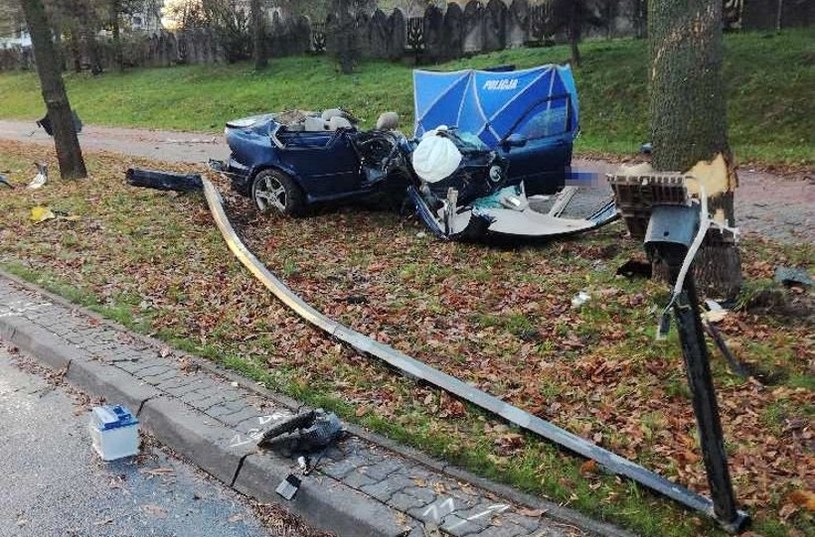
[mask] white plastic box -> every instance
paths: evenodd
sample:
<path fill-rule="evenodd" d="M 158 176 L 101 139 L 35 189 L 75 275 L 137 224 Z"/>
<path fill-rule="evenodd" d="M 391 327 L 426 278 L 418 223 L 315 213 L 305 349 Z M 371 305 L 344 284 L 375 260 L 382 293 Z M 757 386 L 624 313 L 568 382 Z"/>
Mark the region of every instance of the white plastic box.
<path fill-rule="evenodd" d="M 89 426 L 93 446 L 95 450 L 104 461 L 111 461 L 138 454 L 139 446 L 138 421 L 127 408 L 121 405 L 107 405 L 92 408 Z"/>

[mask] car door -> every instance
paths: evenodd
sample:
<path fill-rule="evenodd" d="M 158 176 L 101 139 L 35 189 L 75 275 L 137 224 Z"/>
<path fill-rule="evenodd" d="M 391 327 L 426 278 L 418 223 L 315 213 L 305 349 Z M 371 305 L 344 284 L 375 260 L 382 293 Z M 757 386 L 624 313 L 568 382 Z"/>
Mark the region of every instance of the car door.
<path fill-rule="evenodd" d="M 281 129 L 272 135 L 276 144 L 280 162 L 298 181 L 308 197 L 313 201 L 323 199 L 334 199 L 361 190 L 361 180 L 359 159 L 351 146 L 346 130 L 326 131 L 292 131 Z"/>
<path fill-rule="evenodd" d="M 536 103 L 518 122 L 512 133 L 522 136 L 527 142 L 523 147 L 511 147 L 506 144 L 499 145 L 499 152 L 509 160 L 509 175 L 512 182 L 523 180 L 528 194 L 551 194 L 563 187 L 571 161 L 573 140 L 568 96 L 560 96 Z"/>

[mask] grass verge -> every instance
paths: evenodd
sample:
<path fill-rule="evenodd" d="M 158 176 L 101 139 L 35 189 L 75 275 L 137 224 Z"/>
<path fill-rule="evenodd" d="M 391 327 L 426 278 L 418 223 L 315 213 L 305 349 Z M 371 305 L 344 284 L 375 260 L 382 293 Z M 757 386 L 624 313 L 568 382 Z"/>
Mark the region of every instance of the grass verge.
<path fill-rule="evenodd" d="M 413 114 L 411 66 L 377 61 L 363 62 L 355 74 L 341 77 L 330 58 L 305 56 L 275 59 L 268 70 L 256 74 L 249 64 L 185 66 L 162 69 L 135 69 L 122 74 L 111 72 L 98 76 L 67 74 L 66 79 L 72 104 L 86 122 L 95 124 L 202 131 L 219 131 L 226 120 L 255 113 L 292 108 L 319 109 L 340 106 L 350 109 L 371 126 L 382 111 L 394 110 L 400 113 L 409 132 Z M 815 43 L 807 29 L 785 31 L 779 34 L 745 33 L 727 35 L 724 69 L 729 108 L 730 138 L 737 160 L 742 163 L 779 164 L 812 166 L 815 162 Z M 582 45 L 583 64 L 575 73 L 581 104 L 582 134 L 577 143 L 576 151 L 629 156 L 635 154 L 648 133 L 647 44 L 645 40 L 590 41 Z M 41 118 L 43 106 L 34 73 L 0 73 L 0 118 Z M 482 55 L 433 67 L 445 70 L 510 63 L 523 67 L 568 60 L 570 54 L 564 45 L 550 48 L 524 48 Z"/>
<path fill-rule="evenodd" d="M 418 223 L 388 213 L 341 209 L 298 220 L 256 216 L 245 200 L 228 194 L 229 210 L 250 248 L 304 298 L 334 318 L 506 400 L 704 493 L 707 489 L 677 341 L 653 342 L 654 319 L 667 294 L 664 284 L 615 277 L 615 268 L 641 249 L 616 226 L 572 240 L 531 247 L 501 248 L 438 242 L 422 234 Z M 591 465 L 433 389 L 415 383 L 333 341 L 288 312 L 230 256 L 199 194 L 183 196 L 125 187 L 123 176 L 128 163 L 118 157 L 90 156 L 91 179 L 75 182 L 54 181 L 40 191 L 14 190 L 0 196 L 0 266 L 142 332 L 153 334 L 176 346 L 233 367 L 286 394 L 339 411 L 342 416 L 485 475 L 653 537 L 719 534 L 708 521 L 625 481 L 598 473 Z M 765 536 L 813 535 L 813 516 L 789 498 L 813 488 L 814 343 L 811 324 L 767 315 L 733 313 L 719 326 L 739 359 L 779 372 L 777 384 L 768 387 L 732 376 L 717 354 L 711 354 L 737 496 L 756 516 L 756 531 Z M 775 264 L 797 264 L 813 270 L 815 250 L 811 245 L 794 248 L 748 238 L 744 252 L 747 279 L 768 278 Z M 28 173 L 31 159 L 55 160 L 45 148 L 0 142 L 0 165 L 19 184 Z M 53 220 L 34 225 L 27 217 L 36 204 L 80 216 L 79 221 Z M 581 289 L 594 297 L 580 310 L 570 308 L 570 298 Z"/>

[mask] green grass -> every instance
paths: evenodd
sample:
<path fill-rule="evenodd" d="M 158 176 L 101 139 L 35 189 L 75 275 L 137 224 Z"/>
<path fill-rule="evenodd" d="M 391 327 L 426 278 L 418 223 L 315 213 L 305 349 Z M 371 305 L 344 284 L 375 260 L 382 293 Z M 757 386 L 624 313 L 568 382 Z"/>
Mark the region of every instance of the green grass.
<path fill-rule="evenodd" d="M 267 71 L 255 74 L 249 64 L 198 66 L 131 70 L 123 74 L 110 72 L 100 76 L 66 74 L 66 80 L 72 104 L 87 123 L 200 131 L 219 131 L 225 120 L 260 112 L 292 108 L 319 109 L 341 105 L 355 112 L 370 127 L 380 112 L 391 109 L 400 113 L 406 126 L 412 124 L 413 112 L 411 66 L 377 61 L 364 61 L 353 76 L 341 76 L 330 58 L 306 56 L 275 59 Z M 738 162 L 754 161 L 765 164 L 811 165 L 815 162 L 815 43 L 809 30 L 789 30 L 779 34 L 744 33 L 727 35 L 724 73 L 728 95 L 731 142 Z M 583 43 L 583 65 L 575 72 L 581 103 L 582 134 L 576 146 L 578 152 L 632 155 L 648 136 L 647 41 L 626 39 Z M 33 73 L 1 73 L 0 78 L 0 118 L 40 118 L 44 108 Z M 568 60 L 569 54 L 565 46 L 519 49 L 499 52 L 451 62 L 434 68 L 451 69 L 510 63 L 523 67 Z"/>

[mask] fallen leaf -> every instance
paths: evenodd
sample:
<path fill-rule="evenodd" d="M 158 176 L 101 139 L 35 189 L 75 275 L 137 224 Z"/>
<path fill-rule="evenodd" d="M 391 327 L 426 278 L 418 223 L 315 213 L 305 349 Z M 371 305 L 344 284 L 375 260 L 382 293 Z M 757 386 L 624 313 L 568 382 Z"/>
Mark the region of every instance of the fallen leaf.
<path fill-rule="evenodd" d="M 787 519 L 798 511 L 798 506 L 792 503 L 784 504 L 779 511 L 779 517 L 783 520 Z"/>
<path fill-rule="evenodd" d="M 158 467 L 160 468 L 148 469 L 144 469 L 140 472 L 146 474 L 151 477 L 165 475 L 169 475 L 174 473 L 174 469 L 167 467 Z"/>
<path fill-rule="evenodd" d="M 167 510 L 157 505 L 153 504 L 146 504 L 141 507 L 142 511 L 148 514 L 157 518 L 165 518 L 167 515 Z"/>
<path fill-rule="evenodd" d="M 580 469 L 580 473 L 584 475 L 596 473 L 598 466 L 596 460 L 590 459 L 581 464 Z"/>
<path fill-rule="evenodd" d="M 365 405 L 358 407 L 355 413 L 356 417 L 361 417 L 367 414 L 368 413 L 368 409 Z"/>
<path fill-rule="evenodd" d="M 537 518 L 542 516 L 546 511 L 542 509 L 521 508 L 516 511 L 519 515 L 529 517 Z"/>
<path fill-rule="evenodd" d="M 787 499 L 790 503 L 803 508 L 811 512 L 815 512 L 815 492 L 808 490 L 796 490 L 789 494 Z"/>
<path fill-rule="evenodd" d="M 242 514 L 235 514 L 228 518 L 228 522 L 231 523 L 235 523 L 240 521 L 244 518 Z"/>

